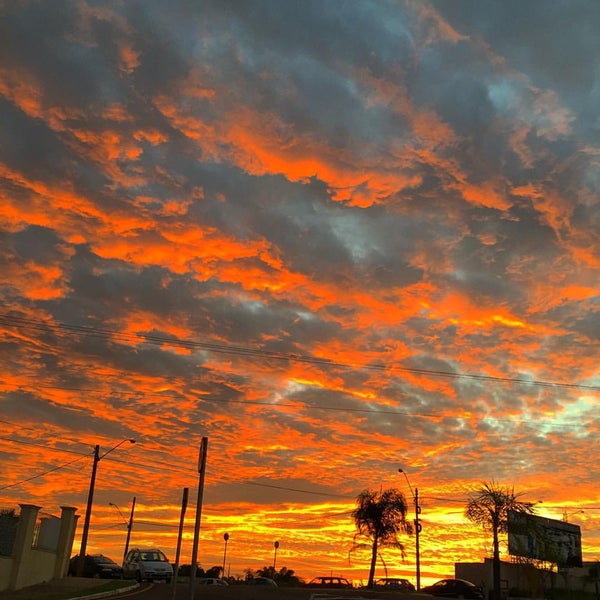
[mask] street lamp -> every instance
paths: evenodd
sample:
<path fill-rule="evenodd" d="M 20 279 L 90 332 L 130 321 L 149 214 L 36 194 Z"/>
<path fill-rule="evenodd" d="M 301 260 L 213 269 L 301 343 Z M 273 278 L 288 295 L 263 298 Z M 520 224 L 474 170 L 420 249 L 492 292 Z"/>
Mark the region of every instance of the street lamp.
<path fill-rule="evenodd" d="M 110 502 L 108 504 L 116 509 L 123 520 L 123 521 L 127 527 L 127 521 L 124 516 L 119 507 L 116 503 Z"/>
<path fill-rule="evenodd" d="M 275 541 L 274 544 L 274 554 L 273 567 L 274 575 L 276 572 L 276 566 L 277 550 L 279 547 L 279 541 Z"/>
<path fill-rule="evenodd" d="M 136 501 L 136 497 L 133 497 L 132 505 L 130 514 L 129 521 L 126 520 L 119 507 L 115 503 L 109 502 L 109 505 L 115 507 L 123 519 L 127 527 L 127 533 L 125 546 L 124 551 L 123 558 L 124 560 L 126 556 L 128 551 L 129 546 L 132 527 L 133 523 L 133 519 Z"/>
<path fill-rule="evenodd" d="M 223 536 L 224 542 L 224 551 L 223 560 L 222 579 L 226 578 L 225 577 L 225 566 L 226 562 L 227 546 L 229 538 L 229 533 L 225 532 Z"/>
<path fill-rule="evenodd" d="M 576 514 L 580 514 L 586 512 L 582 509 L 574 511 L 569 512 L 566 509 L 563 513 L 563 522 L 569 523 L 568 518 L 573 515 Z"/>
<path fill-rule="evenodd" d="M 98 462 L 108 454 L 127 442 L 135 445 L 135 439 L 124 439 L 116 445 L 108 450 L 104 454 L 100 455 L 100 446 L 96 445 L 94 449 L 94 455 L 92 471 L 88 495 L 86 512 L 82 536 L 79 558 L 77 564 L 77 576 L 83 576 L 84 564 L 85 560 L 90 521 L 93 499 Z"/>
<path fill-rule="evenodd" d="M 403 474 L 405 478 L 411 493 L 414 502 L 415 512 L 414 524 L 415 526 L 415 543 L 416 565 L 416 587 L 418 592 L 420 589 L 420 560 L 419 537 L 422 528 L 419 517 L 422 508 L 419 506 L 418 493 L 418 487 L 413 490 L 406 472 L 402 468 L 398 468 L 398 472 Z"/>

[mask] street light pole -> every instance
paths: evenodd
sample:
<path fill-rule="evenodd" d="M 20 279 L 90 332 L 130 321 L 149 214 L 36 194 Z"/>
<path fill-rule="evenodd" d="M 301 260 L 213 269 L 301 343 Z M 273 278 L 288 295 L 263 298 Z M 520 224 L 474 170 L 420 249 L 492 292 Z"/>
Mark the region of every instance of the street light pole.
<path fill-rule="evenodd" d="M 136 498 L 134 495 L 133 499 L 132 504 L 129 521 L 127 527 L 127 534 L 124 552 L 123 558 L 124 560 L 128 552 L 133 522 L 134 512 L 136 502 Z"/>
<path fill-rule="evenodd" d="M 576 514 L 581 514 L 586 512 L 582 509 L 578 510 L 577 510 L 570 512 L 566 510 L 563 513 L 563 522 L 569 523 L 569 517 Z"/>
<path fill-rule="evenodd" d="M 224 551 L 223 560 L 222 575 L 222 579 L 225 579 L 225 568 L 226 562 L 227 546 L 229 538 L 229 533 L 225 532 L 223 536 L 224 540 Z"/>
<path fill-rule="evenodd" d="M 397 470 L 404 475 L 414 502 L 415 514 L 414 522 L 415 528 L 415 544 L 416 566 L 416 587 L 417 591 L 420 591 L 420 555 L 419 538 L 422 527 L 421 525 L 419 516 L 421 512 L 421 508 L 419 504 L 418 493 L 418 487 L 413 490 L 406 472 L 401 467 Z"/>
<path fill-rule="evenodd" d="M 98 462 L 109 453 L 116 449 L 124 443 L 128 442 L 134 444 L 135 439 L 125 439 L 100 456 L 100 446 L 96 445 L 94 449 L 93 465 L 88 494 L 86 512 L 83 529 L 79 557 L 77 563 L 77 576 L 83 576 L 84 565 L 86 553 L 93 499 Z"/>
<path fill-rule="evenodd" d="M 279 547 L 279 541 L 275 541 L 274 544 L 274 551 L 273 570 L 275 576 L 276 570 L 276 564 L 277 554 L 277 550 Z"/>
<path fill-rule="evenodd" d="M 123 561 L 126 556 L 128 551 L 133 521 L 133 518 L 136 501 L 136 497 L 133 497 L 133 499 L 129 521 L 126 520 L 118 505 L 114 504 L 116 503 L 109 502 L 109 505 L 114 507 L 118 512 L 123 520 L 127 528 L 127 533 L 124 551 L 123 556 Z"/>

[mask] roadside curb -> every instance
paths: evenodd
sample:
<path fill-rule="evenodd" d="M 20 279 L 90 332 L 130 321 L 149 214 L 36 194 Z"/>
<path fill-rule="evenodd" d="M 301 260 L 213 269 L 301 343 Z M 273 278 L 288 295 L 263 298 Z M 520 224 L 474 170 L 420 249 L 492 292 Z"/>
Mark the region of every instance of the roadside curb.
<path fill-rule="evenodd" d="M 93 594 L 83 595 L 76 595 L 67 600 L 91 600 L 108 597 L 135 590 L 141 585 L 137 582 L 129 586 L 97 593 Z"/>

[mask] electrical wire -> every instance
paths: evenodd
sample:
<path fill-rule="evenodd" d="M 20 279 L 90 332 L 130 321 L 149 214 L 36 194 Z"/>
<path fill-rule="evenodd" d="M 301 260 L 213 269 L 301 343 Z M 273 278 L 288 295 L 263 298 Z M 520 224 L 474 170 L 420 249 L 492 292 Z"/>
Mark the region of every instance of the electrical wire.
<path fill-rule="evenodd" d="M 79 326 L 60 323 L 50 323 L 6 315 L 0 315 L 0 323 L 42 330 L 64 331 L 104 337 L 110 336 L 124 339 L 130 341 L 177 345 L 184 347 L 195 347 L 225 352 L 286 360 L 293 360 L 346 368 L 358 368 L 396 370 L 406 371 L 418 374 L 437 375 L 458 378 L 483 379 L 487 381 L 518 383 L 593 391 L 600 390 L 600 386 L 589 386 L 581 384 L 550 382 L 512 378 L 503 378 L 428 370 L 377 364 L 360 365 L 349 363 L 343 363 L 297 354 L 280 353 L 241 347 L 182 340 L 161 336 L 141 334 L 129 334 L 113 330 Z M 416 418 L 440 418 L 444 416 L 434 412 L 417 412 L 369 408 L 309 405 L 307 409 L 314 410 L 369 414 L 374 416 L 381 415 Z M 295 408 L 298 404 L 290 403 L 276 403 L 246 400 L 203 398 L 205 402 L 238 404 L 271 407 L 275 410 L 283 408 Z M 37 384 L 36 388 L 68 391 L 99 392 L 93 388 L 54 386 L 47 386 Z M 525 419 L 509 419 L 495 418 L 499 422 L 522 423 L 527 422 L 530 427 L 530 422 Z M 460 419 L 479 419 L 484 420 L 487 416 L 471 415 L 460 415 Z M 552 423 L 553 429 L 571 427 L 568 423 L 559 424 Z M 164 393 L 157 394 L 148 393 L 144 396 L 164 397 Z M 116 393 L 117 396 L 124 396 L 124 393 Z"/>
<path fill-rule="evenodd" d="M 360 364 L 343 362 L 301 354 L 270 351 L 263 349 L 221 344 L 191 340 L 186 340 L 153 334 L 128 333 L 110 329 L 76 325 L 64 323 L 53 323 L 4 314 L 0 318 L 0 324 L 42 331 L 67 332 L 112 339 L 128 342 L 145 343 L 156 345 L 169 345 L 189 349 L 199 349 L 217 353 L 239 356 L 318 365 L 319 366 L 349 369 L 360 369 L 391 372 L 405 372 L 424 376 L 474 380 L 492 383 L 503 383 L 562 389 L 573 389 L 592 392 L 600 392 L 600 386 L 565 382 L 558 382 L 512 377 L 501 377 L 478 374 L 471 374 L 431 369 L 414 368 L 391 364 L 373 363 Z"/>
<path fill-rule="evenodd" d="M 288 487 L 275 485 L 271 484 L 267 484 L 255 482 L 242 482 L 246 485 L 276 489 L 297 492 L 314 495 L 328 496 L 329 497 L 343 498 L 347 499 L 346 495 L 335 494 L 331 493 L 314 491 Z"/>
<path fill-rule="evenodd" d="M 28 482 L 56 471 L 64 468 L 78 461 L 82 460 L 82 457 L 69 462 L 69 463 L 57 466 L 51 469 L 20 481 L 7 485 L 0 487 L 0 490 L 2 490 L 17 486 L 22 484 Z"/>
<path fill-rule="evenodd" d="M 39 447 L 48 450 L 52 450 L 58 452 L 62 452 L 74 454 L 77 454 L 81 456 L 88 456 L 90 453 L 84 453 L 66 449 L 32 442 L 10 438 L 0 436 L 0 440 L 12 442 L 18 444 L 26 445 L 35 447 Z M 7 421 L 2 421 L 5 423 L 10 423 Z"/>

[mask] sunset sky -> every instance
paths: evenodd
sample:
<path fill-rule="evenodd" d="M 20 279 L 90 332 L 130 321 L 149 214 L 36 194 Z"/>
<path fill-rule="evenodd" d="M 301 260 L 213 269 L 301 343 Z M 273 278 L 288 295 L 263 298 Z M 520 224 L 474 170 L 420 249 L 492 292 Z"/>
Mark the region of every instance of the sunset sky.
<path fill-rule="evenodd" d="M 206 569 L 223 563 L 224 533 L 229 532 L 226 570 L 233 575 L 274 563 L 274 541 L 279 541 L 276 566 L 292 568 L 302 578 L 333 574 L 366 581 L 369 554 L 349 554 L 355 529 L 350 514 L 361 490 L 396 487 L 405 493 L 413 517 L 411 490 L 398 468 L 405 470 L 422 503 L 421 567 L 423 584 L 454 574 L 455 561 L 481 561 L 492 552 L 489 536 L 464 518 L 465 500 L 484 482 L 495 481 L 537 504 L 537 514 L 581 525 L 584 561 L 600 560 L 600 116 L 600 4 L 595 0 L 347 0 L 51 0 L 0 0 L 0 508 L 32 503 L 57 516 L 61 506 L 76 506 L 80 517 L 73 551 L 80 543 L 95 444 L 104 452 L 131 437 L 99 462 L 88 549 L 121 559 L 132 500 L 137 498 L 131 545 L 158 546 L 174 561 L 182 490 L 190 488 L 181 563 L 191 559 L 200 439 L 209 438 L 198 563 Z M 381 550 L 389 575 L 415 579 L 414 538 L 405 536 L 406 560 L 390 549 Z"/>

